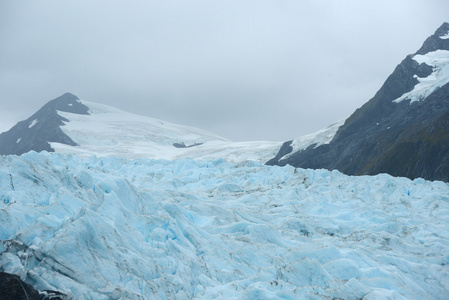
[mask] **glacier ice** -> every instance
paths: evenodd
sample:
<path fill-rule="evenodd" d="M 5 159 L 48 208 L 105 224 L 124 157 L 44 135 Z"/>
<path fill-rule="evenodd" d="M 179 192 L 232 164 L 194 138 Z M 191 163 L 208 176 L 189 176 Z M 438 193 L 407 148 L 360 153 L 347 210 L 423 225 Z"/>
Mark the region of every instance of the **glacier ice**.
<path fill-rule="evenodd" d="M 291 167 L 265 166 L 255 162 L 231 163 L 221 159 L 212 161 L 131 159 L 108 157 L 102 158 L 31 152 L 20 156 L 4 156 L 0 158 L 0 270 L 18 275 L 38 289 L 59 290 L 80 299 L 265 299 L 269 298 L 292 299 L 447 299 L 449 292 L 449 187 L 446 183 L 393 177 L 386 175 L 351 177 L 335 171 L 298 169 Z"/>

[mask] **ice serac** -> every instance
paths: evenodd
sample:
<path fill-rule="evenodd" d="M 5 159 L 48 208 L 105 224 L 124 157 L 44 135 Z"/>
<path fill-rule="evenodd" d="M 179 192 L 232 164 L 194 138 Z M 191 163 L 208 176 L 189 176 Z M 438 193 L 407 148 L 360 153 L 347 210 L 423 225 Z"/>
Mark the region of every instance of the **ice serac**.
<path fill-rule="evenodd" d="M 310 147 L 296 151 L 289 151 L 287 143 L 279 150 L 285 154 L 270 160 L 268 164 L 284 165 L 289 164 L 297 167 L 335 169 L 347 174 L 354 175 L 388 173 L 392 175 L 413 178 L 421 177 L 426 179 L 449 181 L 449 41 L 446 37 L 449 32 L 449 23 L 444 23 L 433 35 L 429 37 L 415 54 L 407 56 L 395 69 L 372 99 L 352 114 L 338 130 L 330 143 L 315 147 Z"/>
<path fill-rule="evenodd" d="M 18 123 L 8 131 L 0 134 L 0 155 L 9 155 L 13 154 L 18 155 L 28 152 L 32 150 L 39 152 L 44 150 L 50 152 L 54 151 L 49 142 L 55 142 L 70 145 L 75 145 L 77 144 L 60 129 L 68 120 L 60 115 L 57 111 L 84 115 L 88 115 L 88 107 L 82 104 L 76 96 L 69 93 L 67 93 L 59 97 L 50 101 L 29 118 Z"/>

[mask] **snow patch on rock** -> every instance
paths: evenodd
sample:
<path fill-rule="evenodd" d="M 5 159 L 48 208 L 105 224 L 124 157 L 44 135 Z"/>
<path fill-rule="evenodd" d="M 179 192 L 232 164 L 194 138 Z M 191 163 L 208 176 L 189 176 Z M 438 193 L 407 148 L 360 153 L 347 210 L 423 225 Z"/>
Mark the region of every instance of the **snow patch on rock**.
<path fill-rule="evenodd" d="M 35 120 L 31 121 L 28 127 L 29 128 L 31 128 L 37 124 L 38 120 L 37 119 L 33 119 Z"/>
<path fill-rule="evenodd" d="M 433 72 L 428 76 L 424 78 L 420 78 L 415 75 L 419 82 L 420 83 L 416 84 L 413 90 L 409 92 L 404 94 L 393 102 L 399 103 L 405 100 L 410 100 L 410 104 L 416 101 L 419 101 L 424 99 L 436 90 L 449 82 L 449 51 L 445 50 L 439 50 L 431 52 L 424 55 L 416 55 L 412 58 L 419 63 L 424 63 L 428 65 L 433 67 Z"/>
<path fill-rule="evenodd" d="M 340 127 L 344 124 L 345 120 L 340 121 L 335 123 L 323 129 L 311 134 L 302 136 L 302 137 L 293 140 L 290 146 L 293 148 L 292 152 L 282 157 L 280 160 L 281 161 L 288 158 L 293 154 L 299 151 L 304 150 L 313 145 L 315 149 L 320 146 L 325 144 L 329 144 L 332 140 Z"/>
<path fill-rule="evenodd" d="M 438 37 L 441 39 L 449 39 L 449 32 L 447 33 L 443 36 Z"/>

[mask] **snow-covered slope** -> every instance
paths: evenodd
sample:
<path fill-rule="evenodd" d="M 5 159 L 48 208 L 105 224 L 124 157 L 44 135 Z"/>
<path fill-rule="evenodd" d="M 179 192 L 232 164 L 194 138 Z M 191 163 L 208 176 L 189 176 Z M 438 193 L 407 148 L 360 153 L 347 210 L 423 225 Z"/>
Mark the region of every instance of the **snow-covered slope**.
<path fill-rule="evenodd" d="M 138 145 L 143 147 L 153 145 L 168 146 L 172 147 L 176 143 L 183 143 L 187 146 L 198 144 L 213 140 L 217 140 L 226 141 L 226 139 L 200 129 L 171 123 L 148 117 L 134 114 L 109 106 L 97 103 L 81 100 L 81 103 L 89 108 L 88 115 L 83 115 L 64 112 L 57 113 L 68 120 L 61 129 L 78 144 L 87 149 L 90 147 L 118 147 L 120 152 L 124 147 L 128 146 L 130 152 L 134 151 L 133 146 Z M 141 148 L 135 152 L 142 152 Z"/>
<path fill-rule="evenodd" d="M 131 158 L 139 158 L 174 159 L 187 157 L 199 159 L 214 159 L 223 158 L 233 161 L 241 161 L 249 159 L 263 162 L 275 153 L 280 144 L 276 142 L 246 142 L 236 143 L 206 131 L 192 127 L 175 124 L 152 118 L 129 113 L 110 106 L 81 100 L 81 103 L 89 107 L 89 115 L 84 115 L 65 112 L 58 112 L 59 115 L 68 120 L 60 129 L 78 145 L 74 146 L 58 143 L 49 143 L 56 152 L 67 154 L 73 154 L 85 156 L 115 156 Z"/>
<path fill-rule="evenodd" d="M 449 294 L 449 187 L 446 183 L 392 177 L 388 175 L 350 177 L 335 171 L 296 169 L 292 167 L 271 167 L 252 162 L 233 164 L 220 160 L 205 162 L 186 159 L 172 161 L 158 160 L 67 156 L 55 153 L 30 153 L 19 156 L 0 156 L 0 270 L 19 275 L 27 282 L 42 290 L 59 290 L 80 299 L 398 299 L 446 299 Z"/>
<path fill-rule="evenodd" d="M 33 150 L 37 152 L 45 151 L 86 156 L 114 156 L 132 158 L 177 159 L 181 158 L 206 159 L 214 159 L 223 158 L 233 162 L 249 160 L 265 162 L 276 153 L 282 143 L 276 142 L 233 142 L 204 130 L 192 127 L 175 124 L 149 117 L 133 114 L 107 105 L 81 100 L 73 94 L 67 93 L 50 101 L 28 119 L 18 123 L 8 131 L 0 134 L 0 155 L 19 155 Z"/>
<path fill-rule="evenodd" d="M 294 153 L 304 150 L 311 146 L 315 148 L 324 145 L 329 144 L 332 140 L 340 127 L 344 124 L 344 120 L 335 123 L 325 128 L 314 133 L 302 136 L 293 140 L 290 145 L 292 149 L 290 153 L 280 158 L 280 161 L 286 159 Z"/>
<path fill-rule="evenodd" d="M 293 140 L 292 146 L 295 152 L 301 150 L 305 149 L 312 145 L 316 148 L 316 147 L 330 143 L 338 130 L 338 128 L 344 124 L 344 120 L 335 123 L 323 129 L 311 134 L 303 136 L 299 138 Z"/>
<path fill-rule="evenodd" d="M 449 50 L 437 50 L 432 52 L 421 55 L 417 54 L 413 56 L 413 60 L 421 64 L 423 63 L 433 68 L 433 72 L 429 75 L 423 78 L 415 77 L 419 82 L 418 84 L 414 86 L 413 90 L 392 101 L 398 103 L 406 99 L 410 100 L 410 104 L 416 101 L 422 100 L 426 98 L 434 92 L 449 82 Z"/>

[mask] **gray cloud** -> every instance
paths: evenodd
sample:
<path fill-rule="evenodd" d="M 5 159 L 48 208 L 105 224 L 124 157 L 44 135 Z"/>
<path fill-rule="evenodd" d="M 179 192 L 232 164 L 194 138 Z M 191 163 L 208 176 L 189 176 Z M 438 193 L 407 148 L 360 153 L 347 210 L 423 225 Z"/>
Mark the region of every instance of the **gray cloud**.
<path fill-rule="evenodd" d="M 371 98 L 387 77 L 406 55 L 417 50 L 425 39 L 447 20 L 448 1 L 431 0 L 419 3 L 406 0 L 390 1 L 292 1 L 126 1 L 46 1 L 3 1 L 0 6 L 0 112 L 2 116 L 1 131 L 32 114 L 46 102 L 65 92 L 71 92 L 82 99 L 111 105 L 133 112 L 169 121 L 203 128 L 233 140 L 286 140 L 312 132 L 350 115 L 353 111 Z"/>

